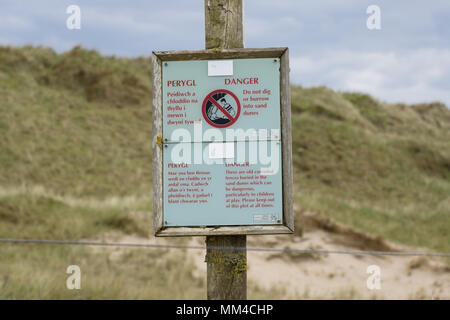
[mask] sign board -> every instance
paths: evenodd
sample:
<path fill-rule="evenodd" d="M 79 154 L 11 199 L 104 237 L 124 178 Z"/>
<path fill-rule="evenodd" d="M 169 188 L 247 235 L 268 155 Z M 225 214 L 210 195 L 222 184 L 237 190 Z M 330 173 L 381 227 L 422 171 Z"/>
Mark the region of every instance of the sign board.
<path fill-rule="evenodd" d="M 156 236 L 292 233 L 293 229 L 292 178 L 289 71 L 288 48 L 248 49 L 153 52 L 153 135 L 154 223 Z"/>

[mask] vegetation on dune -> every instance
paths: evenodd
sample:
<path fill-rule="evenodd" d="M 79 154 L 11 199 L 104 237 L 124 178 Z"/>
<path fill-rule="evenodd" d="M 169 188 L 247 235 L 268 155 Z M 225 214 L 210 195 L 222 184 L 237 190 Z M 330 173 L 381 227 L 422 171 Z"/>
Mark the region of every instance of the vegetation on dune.
<path fill-rule="evenodd" d="M 147 237 L 151 226 L 152 151 L 151 146 L 151 71 L 149 58 L 129 58 L 103 57 L 97 52 L 77 47 L 63 55 L 42 47 L 0 48 L 0 238 L 92 239 L 111 232 Z M 292 86 L 292 113 L 295 196 L 297 208 L 314 212 L 345 223 L 361 231 L 404 244 L 423 247 L 450 253 L 450 110 L 440 102 L 415 105 L 387 104 L 361 93 L 339 93 L 323 87 L 307 88 Z M 161 273 L 156 265 L 171 261 L 167 251 L 157 251 L 165 260 L 152 259 L 150 251 L 123 253 L 115 262 L 107 252 L 93 254 L 91 248 L 74 247 L 19 246 L 0 246 L 0 265 L 1 274 L 13 274 L 0 280 L 0 298 L 54 297 L 59 298 L 119 297 L 174 298 L 200 297 L 203 291 L 189 268 L 175 263 L 161 268 L 170 268 L 173 273 Z M 101 272 L 107 281 L 80 293 L 68 293 L 62 280 L 58 287 L 45 281 L 65 268 L 76 254 L 89 268 L 90 278 Z M 137 278 L 145 275 L 154 285 L 151 289 L 141 287 Z M 154 272 L 135 272 L 134 267 L 148 263 Z M 138 289 L 132 292 L 120 292 L 130 280 Z M 172 283 L 176 291 L 165 294 L 165 281 Z M 32 280 L 36 274 L 42 274 L 38 281 Z"/>
<path fill-rule="evenodd" d="M 337 93 L 325 88 L 315 88 L 311 89 L 293 88 L 292 99 L 293 127 L 298 129 L 293 131 L 294 175 L 296 204 L 305 210 L 316 212 L 346 223 L 360 230 L 402 243 L 448 252 L 450 248 L 450 110 L 440 103 L 410 106 L 383 104 L 366 95 L 357 93 Z"/>
<path fill-rule="evenodd" d="M 0 48 L 0 95 L 2 99 L 0 108 L 0 161 L 2 168 L 0 175 L 0 185 L 6 187 L 21 185 L 40 185 L 63 194 L 98 197 L 148 193 L 151 186 L 151 99 L 149 59 L 128 59 L 102 58 L 98 53 L 77 48 L 62 55 L 57 55 L 49 49 L 27 47 L 22 49 L 7 48 Z"/>

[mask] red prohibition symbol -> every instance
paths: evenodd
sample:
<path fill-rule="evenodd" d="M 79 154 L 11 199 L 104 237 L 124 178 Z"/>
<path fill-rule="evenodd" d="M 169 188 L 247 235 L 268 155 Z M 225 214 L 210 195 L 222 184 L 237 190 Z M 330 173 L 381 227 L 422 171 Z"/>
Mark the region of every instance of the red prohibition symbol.
<path fill-rule="evenodd" d="M 202 109 L 203 116 L 206 122 L 212 126 L 218 128 L 225 128 L 234 124 L 237 120 L 240 114 L 241 108 L 240 102 L 235 94 L 228 90 L 223 89 L 219 89 L 212 92 L 208 94 L 205 98 L 203 102 Z"/>

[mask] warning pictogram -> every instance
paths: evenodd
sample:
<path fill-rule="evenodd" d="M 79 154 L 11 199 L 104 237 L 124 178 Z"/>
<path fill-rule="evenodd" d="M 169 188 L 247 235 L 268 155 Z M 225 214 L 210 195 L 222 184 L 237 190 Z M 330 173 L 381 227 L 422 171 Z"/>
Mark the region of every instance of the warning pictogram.
<path fill-rule="evenodd" d="M 214 91 L 207 95 L 203 102 L 202 109 L 203 116 L 206 121 L 211 125 L 218 128 L 224 128 L 229 126 L 235 123 L 239 117 L 241 108 L 240 103 L 238 99 L 235 94 L 230 91 L 224 89 L 220 89 Z"/>

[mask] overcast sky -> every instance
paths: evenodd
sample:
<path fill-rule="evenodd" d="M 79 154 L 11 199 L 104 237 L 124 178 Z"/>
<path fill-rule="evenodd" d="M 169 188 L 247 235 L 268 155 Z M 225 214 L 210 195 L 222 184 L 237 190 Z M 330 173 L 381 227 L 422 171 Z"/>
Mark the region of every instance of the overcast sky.
<path fill-rule="evenodd" d="M 450 0 L 276 0 L 245 0 L 245 47 L 260 47 L 289 46 L 291 58 L 291 82 L 307 87 L 324 85 L 337 90 L 367 92 L 384 101 L 413 103 L 440 100 L 450 106 Z M 203 0 L 166 0 L 162 1 L 144 0 L 72 0 L 0 0 L 0 45 L 16 45 L 33 44 L 53 47 L 59 52 L 68 50 L 78 44 L 110 55 L 127 56 L 150 55 L 152 50 L 187 49 L 204 49 L 204 23 Z M 73 3 L 81 8 L 81 30 L 69 30 L 66 26 L 66 8 Z M 378 5 L 381 10 L 381 30 L 369 30 L 365 24 L 369 15 L 365 12 L 369 5 Z"/>

